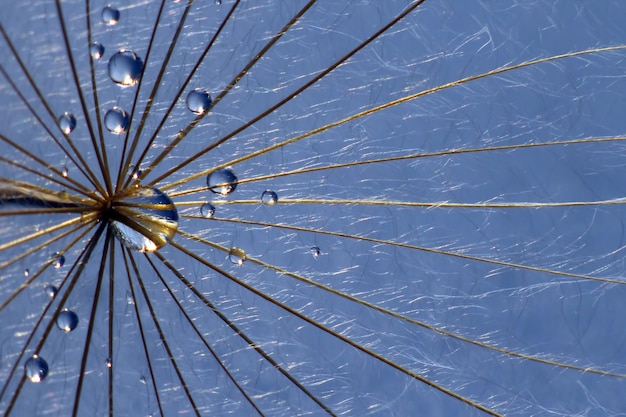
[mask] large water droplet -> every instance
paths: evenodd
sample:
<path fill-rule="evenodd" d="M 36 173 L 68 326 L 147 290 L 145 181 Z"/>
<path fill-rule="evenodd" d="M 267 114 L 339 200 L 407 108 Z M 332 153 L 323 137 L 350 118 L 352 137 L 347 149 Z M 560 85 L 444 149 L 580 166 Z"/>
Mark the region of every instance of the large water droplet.
<path fill-rule="evenodd" d="M 76 120 L 73 114 L 69 113 L 70 112 L 65 112 L 60 116 L 58 121 L 60 129 L 66 134 L 69 134 L 75 129 L 76 125 Z"/>
<path fill-rule="evenodd" d="M 243 265 L 246 259 L 246 254 L 244 250 L 236 247 L 232 247 L 229 252 L 229 258 L 232 263 L 239 266 Z"/>
<path fill-rule="evenodd" d="M 202 114 L 208 110 L 212 102 L 210 94 L 205 90 L 200 88 L 196 88 L 188 94 L 186 101 L 188 109 L 194 113 L 198 114 Z"/>
<path fill-rule="evenodd" d="M 76 328 L 79 320 L 77 315 L 73 311 L 66 309 L 62 310 L 57 317 L 56 323 L 58 328 L 66 332 L 70 332 Z"/>
<path fill-rule="evenodd" d="M 119 10 L 111 6 L 107 6 L 103 8 L 102 13 L 102 21 L 106 24 L 112 26 L 117 24 L 119 20 L 120 16 L 120 14 Z"/>
<path fill-rule="evenodd" d="M 24 367 L 25 375 L 30 381 L 34 383 L 38 383 L 42 381 L 46 378 L 49 369 L 46 361 L 42 358 L 37 355 L 34 355 L 26 361 Z"/>
<path fill-rule="evenodd" d="M 106 112 L 104 119 L 104 122 L 106 129 L 115 134 L 120 134 L 125 133 L 127 129 L 129 124 L 129 117 L 128 112 L 116 106 Z"/>
<path fill-rule="evenodd" d="M 64 265 L 65 261 L 65 256 L 59 253 L 57 253 L 53 255 L 53 266 L 58 269 L 59 268 L 60 268 Z"/>
<path fill-rule="evenodd" d="M 278 201 L 278 197 L 276 193 L 270 190 L 267 190 L 262 193 L 261 198 L 262 203 L 266 205 L 275 205 Z"/>
<path fill-rule="evenodd" d="M 210 190 L 216 194 L 227 195 L 231 193 L 235 190 L 237 186 L 238 180 L 236 176 L 231 168 L 224 168 L 219 170 L 211 172 L 207 177 L 207 184 Z"/>
<path fill-rule="evenodd" d="M 95 60 L 99 60 L 104 54 L 105 49 L 103 45 L 97 42 L 93 42 L 90 46 L 90 53 L 91 57 Z"/>
<path fill-rule="evenodd" d="M 112 81 L 123 86 L 134 86 L 139 80 L 142 74 L 143 68 L 143 62 L 134 52 L 123 50 L 113 55 L 109 60 L 108 67 L 109 76 Z"/>
<path fill-rule="evenodd" d="M 116 237 L 128 248 L 145 252 L 155 251 L 168 243 L 175 235 L 178 225 L 178 215 L 176 207 L 172 201 L 166 194 L 155 188 L 138 187 L 129 191 L 125 194 L 116 196 L 111 208 L 107 214 Z"/>
<path fill-rule="evenodd" d="M 204 203 L 200 208 L 200 215 L 206 218 L 212 218 L 215 212 L 215 208 L 212 204 L 208 203 Z"/>

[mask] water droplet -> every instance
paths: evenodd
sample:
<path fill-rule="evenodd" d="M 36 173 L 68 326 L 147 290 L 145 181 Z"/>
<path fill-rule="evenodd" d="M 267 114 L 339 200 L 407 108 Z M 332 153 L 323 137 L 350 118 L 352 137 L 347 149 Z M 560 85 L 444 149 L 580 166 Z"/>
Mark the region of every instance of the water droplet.
<path fill-rule="evenodd" d="M 276 193 L 270 190 L 267 190 L 262 193 L 261 198 L 261 202 L 266 205 L 275 205 L 278 201 L 278 197 Z"/>
<path fill-rule="evenodd" d="M 60 268 L 64 265 L 65 261 L 65 256 L 57 252 L 54 256 L 53 254 L 53 266 L 56 268 Z"/>
<path fill-rule="evenodd" d="M 134 299 L 132 295 L 132 293 L 129 289 L 129 291 L 127 291 L 125 296 L 126 298 L 127 304 L 132 305 L 134 304 Z"/>
<path fill-rule="evenodd" d="M 30 381 L 34 383 L 38 383 L 42 381 L 46 378 L 49 369 L 46 361 L 42 358 L 37 355 L 34 355 L 26 361 L 24 367 L 25 375 Z"/>
<path fill-rule="evenodd" d="M 214 171 L 207 176 L 207 184 L 210 190 L 216 194 L 220 194 L 225 196 L 231 193 L 236 189 L 238 180 L 236 176 L 231 168 L 225 168 L 215 171 Z"/>
<path fill-rule="evenodd" d="M 137 179 L 143 174 L 143 172 L 140 168 L 135 171 L 136 166 L 134 165 L 130 165 L 128 169 L 128 175 L 132 175 L 132 178 L 136 180 Z"/>
<path fill-rule="evenodd" d="M 146 380 L 145 376 L 141 376 L 140 378 L 140 382 L 145 385 L 146 384 Z"/>
<path fill-rule="evenodd" d="M 217 5 L 221 5 L 222 3 L 222 1 L 220 0 L 216 0 L 213 2 Z"/>
<path fill-rule="evenodd" d="M 108 67 L 109 76 L 112 81 L 123 86 L 134 86 L 139 80 L 142 74 L 143 68 L 143 62 L 134 52 L 123 50 L 113 55 L 109 60 Z"/>
<path fill-rule="evenodd" d="M 104 119 L 104 123 L 106 128 L 111 132 L 118 135 L 123 133 L 127 130 L 129 123 L 129 116 L 127 112 L 116 106 L 106 112 Z"/>
<path fill-rule="evenodd" d="M 27 277 L 31 274 L 30 273 L 29 269 L 25 269 L 24 272 L 24 276 Z"/>
<path fill-rule="evenodd" d="M 111 358 L 106 358 L 105 365 L 106 363 L 107 368 L 112 368 L 112 362 Z"/>
<path fill-rule="evenodd" d="M 188 109 L 194 113 L 198 114 L 202 114 L 206 112 L 209 108 L 212 102 L 210 94 L 205 90 L 200 88 L 196 88 L 188 94 L 186 101 Z"/>
<path fill-rule="evenodd" d="M 60 116 L 58 121 L 60 129 L 67 135 L 68 134 L 69 134 L 75 129 L 76 125 L 76 120 L 73 114 L 69 113 L 70 112 L 65 112 Z"/>
<path fill-rule="evenodd" d="M 91 57 L 95 60 L 99 60 L 104 54 L 105 49 L 103 45 L 97 42 L 93 42 L 90 46 L 90 53 Z"/>
<path fill-rule="evenodd" d="M 212 204 L 208 203 L 204 203 L 200 208 L 201 217 L 202 216 L 206 218 L 212 218 L 215 212 L 215 208 Z"/>
<path fill-rule="evenodd" d="M 246 254 L 244 250 L 236 247 L 232 247 L 229 252 L 229 258 L 232 263 L 239 266 L 243 265 L 246 259 Z"/>
<path fill-rule="evenodd" d="M 58 328 L 66 332 L 70 332 L 76 328 L 79 320 L 77 315 L 73 311 L 66 309 L 62 310 L 57 317 L 56 323 Z"/>
<path fill-rule="evenodd" d="M 69 174 L 69 170 L 68 170 L 67 166 L 63 166 L 61 172 L 63 177 L 67 178 Z"/>
<path fill-rule="evenodd" d="M 45 292 L 50 298 L 54 298 L 56 295 L 58 291 L 57 287 L 53 285 L 49 285 L 45 287 Z"/>
<path fill-rule="evenodd" d="M 166 245 L 174 236 L 178 227 L 178 215 L 176 207 L 172 201 L 166 194 L 155 188 L 137 187 L 120 196 L 116 196 L 112 204 L 110 217 L 111 225 L 116 236 L 126 247 L 143 252 L 152 252 Z"/>
<path fill-rule="evenodd" d="M 319 256 L 320 256 L 321 252 L 320 248 L 316 246 L 315 246 L 310 249 L 311 253 L 316 260 Z"/>
<path fill-rule="evenodd" d="M 107 6 L 103 8 L 102 13 L 102 21 L 106 24 L 110 26 L 116 25 L 118 22 L 120 17 L 120 13 L 119 10 L 111 6 Z"/>

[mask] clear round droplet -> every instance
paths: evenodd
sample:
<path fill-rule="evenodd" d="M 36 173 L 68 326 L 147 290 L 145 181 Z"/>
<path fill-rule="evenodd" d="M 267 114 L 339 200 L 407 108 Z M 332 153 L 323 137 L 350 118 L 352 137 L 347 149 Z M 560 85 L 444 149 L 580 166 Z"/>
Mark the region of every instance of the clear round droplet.
<path fill-rule="evenodd" d="M 69 170 L 68 170 L 67 166 L 63 166 L 61 172 L 63 177 L 67 178 L 69 174 Z"/>
<path fill-rule="evenodd" d="M 59 253 L 55 253 L 57 254 L 53 255 L 53 266 L 56 268 L 60 268 L 64 265 L 65 261 L 65 256 Z"/>
<path fill-rule="evenodd" d="M 128 113 L 124 110 L 116 106 L 106 112 L 104 119 L 104 124 L 108 131 L 118 135 L 123 133 L 127 130 L 129 123 L 130 119 Z"/>
<path fill-rule="evenodd" d="M 214 2 L 216 5 L 220 5 L 222 4 L 222 0 L 214 0 Z"/>
<path fill-rule="evenodd" d="M 225 196 L 233 192 L 236 188 L 238 183 L 238 179 L 231 168 L 224 168 L 219 170 L 211 172 L 207 177 L 207 184 L 210 190 L 215 193 Z"/>
<path fill-rule="evenodd" d="M 140 382 L 145 385 L 146 384 L 146 380 L 145 376 L 141 376 L 140 378 Z"/>
<path fill-rule="evenodd" d="M 102 21 L 106 24 L 110 26 L 116 25 L 118 22 L 120 17 L 120 13 L 119 10 L 109 5 L 109 6 L 104 7 L 102 11 Z"/>
<path fill-rule="evenodd" d="M 30 275 L 30 272 L 28 268 L 24 270 L 24 276 L 27 277 Z"/>
<path fill-rule="evenodd" d="M 275 192 L 270 190 L 267 190 L 262 193 L 261 198 L 261 202 L 265 205 L 275 205 L 278 201 L 278 197 L 276 193 Z"/>
<path fill-rule="evenodd" d="M 105 364 L 107 367 L 108 368 L 112 368 L 112 362 L 111 358 L 106 358 L 105 363 Z"/>
<path fill-rule="evenodd" d="M 209 218 L 213 217 L 213 216 L 215 212 L 215 208 L 212 204 L 208 203 L 204 203 L 200 208 L 200 213 L 202 217 Z"/>
<path fill-rule="evenodd" d="M 178 213 L 176 207 L 170 198 L 164 193 L 156 188 L 144 187 L 137 187 L 121 196 L 116 196 L 112 204 L 110 217 L 111 225 L 116 236 L 124 245 L 130 249 L 145 252 L 155 251 L 169 243 L 176 233 L 178 226 Z"/>
<path fill-rule="evenodd" d="M 69 113 L 70 112 L 65 112 L 60 116 L 58 121 L 60 129 L 66 134 L 69 134 L 75 129 L 76 125 L 76 120 L 73 114 Z"/>
<path fill-rule="evenodd" d="M 108 67 L 109 76 L 113 82 L 123 86 L 134 86 L 139 80 L 142 74 L 143 68 L 143 61 L 134 52 L 123 50 L 113 55 L 109 60 Z"/>
<path fill-rule="evenodd" d="M 316 246 L 315 246 L 311 248 L 310 251 L 313 256 L 313 257 L 317 259 L 320 256 L 321 252 L 320 248 Z"/>
<path fill-rule="evenodd" d="M 210 94 L 205 90 L 200 88 L 196 88 L 188 94 L 186 101 L 188 109 L 194 113 L 198 114 L 202 114 L 206 112 L 209 108 L 211 104 L 212 100 Z"/>
<path fill-rule="evenodd" d="M 90 53 L 91 57 L 95 60 L 99 60 L 104 54 L 105 49 L 103 45 L 97 42 L 93 42 L 90 46 Z"/>
<path fill-rule="evenodd" d="M 240 266 L 245 262 L 246 258 L 246 254 L 244 250 L 236 247 L 232 247 L 229 252 L 229 260 L 234 264 Z"/>
<path fill-rule="evenodd" d="M 76 328 L 79 320 L 77 315 L 73 311 L 66 309 L 62 310 L 57 317 L 56 324 L 59 329 L 65 332 L 70 332 Z"/>
<path fill-rule="evenodd" d="M 48 374 L 49 368 L 47 362 L 42 358 L 37 355 L 34 355 L 26 361 L 24 367 L 25 375 L 30 381 L 34 383 L 38 383 L 44 380 Z"/>
<path fill-rule="evenodd" d="M 50 298 L 54 298 L 56 295 L 58 291 L 57 287 L 53 285 L 47 285 L 44 290 L 45 292 Z"/>

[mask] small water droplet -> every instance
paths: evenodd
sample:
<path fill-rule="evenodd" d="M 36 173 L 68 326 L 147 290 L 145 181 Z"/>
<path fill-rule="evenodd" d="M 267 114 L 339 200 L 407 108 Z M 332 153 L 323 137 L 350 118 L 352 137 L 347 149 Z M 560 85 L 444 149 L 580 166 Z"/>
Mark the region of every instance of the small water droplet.
<path fill-rule="evenodd" d="M 229 252 L 229 258 L 232 263 L 239 266 L 243 265 L 246 259 L 246 254 L 244 250 L 236 247 L 232 247 Z"/>
<path fill-rule="evenodd" d="M 107 368 L 112 368 L 112 362 L 111 358 L 106 358 L 105 365 L 106 363 Z"/>
<path fill-rule="evenodd" d="M 72 311 L 68 309 L 64 309 L 64 310 L 60 312 L 58 316 L 56 321 L 57 327 L 65 332 L 70 332 L 76 328 L 79 320 L 77 315 Z"/>
<path fill-rule="evenodd" d="M 222 4 L 222 1 L 220 0 L 215 0 L 214 3 L 219 6 L 220 5 Z"/>
<path fill-rule="evenodd" d="M 24 270 L 24 276 L 27 277 L 30 275 L 30 272 L 28 268 Z"/>
<path fill-rule="evenodd" d="M 116 106 L 106 112 L 104 119 L 104 123 L 106 128 L 111 132 L 118 135 L 123 133 L 127 130 L 129 123 L 129 116 L 127 112 Z"/>
<path fill-rule="evenodd" d="M 140 382 L 145 385 L 146 384 L 146 380 L 145 376 L 141 376 L 140 378 Z"/>
<path fill-rule="evenodd" d="M 113 82 L 123 86 L 134 86 L 139 80 L 142 74 L 143 68 L 143 61 L 133 52 L 125 50 L 121 50 L 111 57 L 108 64 L 108 68 L 109 76 Z"/>
<path fill-rule="evenodd" d="M 116 25 L 118 22 L 120 17 L 120 13 L 119 10 L 109 5 L 109 6 L 104 7 L 102 11 L 102 21 L 106 24 L 110 26 Z"/>
<path fill-rule="evenodd" d="M 134 304 L 134 299 L 132 295 L 132 293 L 129 289 L 129 291 L 127 291 L 125 296 L 126 298 L 127 304 L 132 305 Z"/>
<path fill-rule="evenodd" d="M 93 42 L 90 46 L 90 53 L 91 57 L 95 60 L 99 60 L 104 54 L 105 49 L 103 45 L 97 42 Z"/>
<path fill-rule="evenodd" d="M 236 189 L 238 180 L 236 176 L 231 168 L 224 168 L 219 170 L 211 172 L 207 177 L 207 184 L 210 190 L 215 193 L 225 196 L 231 193 Z"/>
<path fill-rule="evenodd" d="M 69 174 L 69 170 L 68 170 L 67 166 L 63 166 L 61 172 L 63 177 L 67 178 Z"/>
<path fill-rule="evenodd" d="M 65 261 L 65 256 L 57 252 L 54 256 L 53 254 L 53 266 L 58 269 L 59 268 L 60 268 L 64 265 Z"/>
<path fill-rule="evenodd" d="M 321 252 L 320 248 L 316 246 L 315 246 L 311 248 L 310 251 L 314 258 L 316 259 L 320 256 Z"/>
<path fill-rule="evenodd" d="M 45 288 L 45 292 L 50 298 L 54 298 L 56 295 L 58 291 L 57 287 L 53 285 L 47 285 Z"/>
<path fill-rule="evenodd" d="M 73 114 L 69 113 L 70 112 L 65 112 L 60 116 L 58 121 L 60 129 L 67 135 L 68 134 L 69 134 L 75 129 L 76 125 L 76 120 Z"/>
<path fill-rule="evenodd" d="M 202 216 L 206 218 L 212 218 L 215 212 L 215 208 L 212 204 L 208 203 L 204 203 L 200 208 L 201 217 Z"/>
<path fill-rule="evenodd" d="M 212 100 L 210 94 L 205 90 L 200 88 L 196 88 L 188 94 L 186 101 L 188 109 L 194 113 L 198 114 L 202 114 L 206 112 L 209 108 L 211 104 Z"/>
<path fill-rule="evenodd" d="M 278 197 L 276 193 L 270 190 L 267 190 L 262 193 L 261 198 L 262 203 L 266 205 L 275 205 L 278 201 Z"/>
<path fill-rule="evenodd" d="M 24 367 L 25 375 L 30 381 L 34 383 L 38 383 L 42 381 L 46 378 L 49 369 L 46 361 L 42 358 L 37 355 L 34 355 L 26 361 Z"/>
<path fill-rule="evenodd" d="M 176 207 L 172 201 L 166 194 L 155 188 L 143 187 L 138 187 L 133 189 L 113 202 L 111 209 L 124 218 L 124 222 L 116 220 L 110 222 L 115 236 L 129 249 L 145 252 L 155 251 L 167 244 L 175 236 L 178 226 L 178 213 Z"/>
<path fill-rule="evenodd" d="M 128 175 L 132 175 L 132 178 L 136 180 L 137 179 L 143 174 L 143 172 L 140 168 L 135 171 L 136 166 L 134 165 L 130 165 L 128 169 Z"/>

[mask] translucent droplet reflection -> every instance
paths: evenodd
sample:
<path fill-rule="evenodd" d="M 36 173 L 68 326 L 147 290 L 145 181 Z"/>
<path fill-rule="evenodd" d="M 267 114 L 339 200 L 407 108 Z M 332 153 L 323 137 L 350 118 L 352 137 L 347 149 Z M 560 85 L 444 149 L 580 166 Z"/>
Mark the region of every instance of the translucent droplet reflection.
<path fill-rule="evenodd" d="M 102 21 L 106 24 L 112 26 L 117 24 L 119 20 L 120 16 L 120 14 L 119 10 L 111 6 L 107 6 L 103 8 L 102 13 Z"/>
<path fill-rule="evenodd" d="M 103 45 L 97 42 L 95 42 L 90 45 L 90 53 L 91 57 L 95 60 L 99 60 L 104 54 L 105 49 Z"/>
<path fill-rule="evenodd" d="M 207 176 L 207 184 L 210 190 L 216 194 L 227 195 L 231 193 L 235 190 L 237 186 L 238 180 L 236 176 L 231 168 L 224 168 L 219 170 L 214 171 Z"/>
<path fill-rule="evenodd" d="M 24 367 L 25 375 L 27 379 L 34 383 L 38 383 L 44 380 L 47 375 L 49 370 L 47 362 L 42 358 L 37 355 L 34 355 L 26 361 Z"/>
<path fill-rule="evenodd" d="M 123 50 L 113 55 L 109 60 L 108 67 L 109 76 L 113 82 L 123 86 L 134 86 L 139 80 L 142 74 L 143 68 L 143 62 L 134 52 Z"/>
<path fill-rule="evenodd" d="M 245 262 L 246 258 L 246 254 L 244 250 L 236 247 L 232 247 L 229 252 L 229 260 L 234 264 L 240 266 Z"/>
<path fill-rule="evenodd" d="M 65 112 L 60 116 L 58 121 L 60 129 L 66 134 L 69 134 L 75 129 L 76 125 L 76 120 L 73 114 L 69 113 L 70 112 Z"/>
<path fill-rule="evenodd" d="M 46 286 L 44 291 L 50 298 L 54 298 L 56 295 L 58 291 L 57 287 L 53 285 L 49 285 L 47 286 Z"/>
<path fill-rule="evenodd" d="M 270 190 L 267 190 L 262 193 L 261 198 L 262 203 L 266 205 L 275 205 L 278 201 L 278 197 L 276 193 Z"/>
<path fill-rule="evenodd" d="M 209 218 L 213 217 L 213 216 L 215 212 L 215 208 L 212 204 L 208 203 L 204 203 L 200 208 L 200 213 L 202 217 Z"/>
<path fill-rule="evenodd" d="M 174 236 L 178 227 L 178 212 L 173 202 L 166 194 L 155 188 L 137 187 L 125 195 L 116 197 L 108 214 L 111 225 L 116 236 L 126 247 L 143 252 L 155 251 L 167 244 Z"/>
<path fill-rule="evenodd" d="M 212 101 L 209 93 L 201 88 L 196 88 L 188 94 L 186 101 L 188 109 L 194 113 L 198 114 L 202 114 L 206 112 L 209 108 Z"/>
<path fill-rule="evenodd" d="M 56 268 L 60 268 L 64 265 L 65 261 L 65 256 L 59 253 L 55 253 L 57 254 L 53 255 L 53 266 Z"/>
<path fill-rule="evenodd" d="M 120 134 L 125 133 L 127 129 L 129 124 L 129 117 L 128 113 L 124 110 L 116 106 L 106 112 L 104 119 L 104 123 L 107 130 L 115 134 Z"/>
<path fill-rule="evenodd" d="M 66 309 L 61 311 L 57 317 L 56 324 L 59 329 L 65 332 L 70 332 L 76 328 L 79 320 L 77 315 L 71 310 Z"/>

